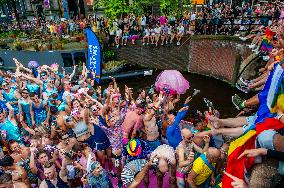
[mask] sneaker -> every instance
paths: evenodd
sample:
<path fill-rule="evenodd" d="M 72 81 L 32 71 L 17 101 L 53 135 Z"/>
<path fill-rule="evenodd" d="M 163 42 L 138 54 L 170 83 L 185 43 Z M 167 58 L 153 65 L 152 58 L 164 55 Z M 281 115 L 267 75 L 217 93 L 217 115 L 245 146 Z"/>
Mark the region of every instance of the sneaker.
<path fill-rule="evenodd" d="M 242 110 L 244 108 L 243 104 L 244 100 L 236 94 L 233 96 L 232 97 L 232 102 L 237 109 L 238 110 Z"/>
<path fill-rule="evenodd" d="M 248 39 L 245 37 L 241 37 L 239 38 L 243 41 L 246 41 Z"/>
<path fill-rule="evenodd" d="M 269 61 L 270 57 L 267 55 L 268 56 L 263 56 L 263 60 L 265 61 Z"/>
<path fill-rule="evenodd" d="M 252 49 L 256 47 L 256 45 L 254 44 L 252 44 L 248 46 L 251 50 Z"/>
<path fill-rule="evenodd" d="M 141 44 L 144 46 L 145 44 L 146 43 Z"/>
<path fill-rule="evenodd" d="M 246 86 L 247 86 L 252 83 L 251 81 L 243 79 L 241 76 L 239 79 L 243 85 L 244 84 Z"/>
<path fill-rule="evenodd" d="M 146 44 L 149 45 L 149 43 Z"/>
<path fill-rule="evenodd" d="M 250 91 L 249 87 L 238 84 L 236 84 L 236 88 L 241 91 L 245 93 L 248 93 Z"/>
<path fill-rule="evenodd" d="M 248 39 L 245 37 L 239 37 L 240 40 L 245 41 Z"/>

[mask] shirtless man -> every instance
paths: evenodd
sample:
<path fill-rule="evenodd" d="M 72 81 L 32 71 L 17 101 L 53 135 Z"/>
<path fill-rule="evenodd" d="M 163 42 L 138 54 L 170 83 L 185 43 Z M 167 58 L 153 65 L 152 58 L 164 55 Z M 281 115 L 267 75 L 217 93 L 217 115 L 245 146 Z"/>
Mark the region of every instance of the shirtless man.
<path fill-rule="evenodd" d="M 13 182 L 12 178 L 12 174 L 8 173 L 5 173 L 1 175 L 0 178 L 0 188 L 28 188 L 28 187 L 25 183 L 21 182 Z"/>
<path fill-rule="evenodd" d="M 157 111 L 162 103 L 163 99 L 163 96 L 160 92 L 159 98 L 156 99 L 158 100 L 154 102 L 152 106 L 151 104 L 149 105 L 148 103 L 148 108 L 145 115 L 143 117 L 144 128 L 143 129 L 146 135 L 146 140 L 152 151 L 154 151 L 160 144 L 159 136 L 159 132 L 157 122 L 157 120 L 155 116 L 156 111 Z"/>
<path fill-rule="evenodd" d="M 12 180 L 11 180 L 13 183 L 18 182 L 23 184 L 27 186 L 30 186 L 30 182 L 29 182 L 27 174 L 23 167 L 19 166 L 14 163 L 14 159 L 11 156 L 7 155 L 5 156 L 0 161 L 0 168 L 6 172 L 4 173 L 8 173 L 12 175 Z"/>
<path fill-rule="evenodd" d="M 178 146 L 177 146 L 176 150 L 178 162 L 176 174 L 178 188 L 184 188 L 185 186 L 185 178 L 188 172 L 191 170 L 194 159 L 194 150 L 198 152 L 198 153 L 202 153 L 208 149 L 209 145 L 210 137 L 208 136 L 203 138 L 205 143 L 206 143 L 203 149 L 201 148 L 193 142 L 193 138 L 194 136 L 191 131 L 185 128 L 181 130 L 182 140 Z"/>
<path fill-rule="evenodd" d="M 60 158 L 63 159 L 65 158 L 65 153 L 70 151 L 72 148 L 77 142 L 77 140 L 76 139 L 71 137 L 71 139 L 68 134 L 64 134 L 64 133 L 59 137 L 61 137 L 60 140 L 59 144 L 57 145 L 57 149 L 58 148 L 60 152 L 59 153 Z"/>
<path fill-rule="evenodd" d="M 132 111 L 128 111 L 126 114 L 124 121 L 122 125 L 123 139 L 123 144 L 125 144 L 128 142 L 129 138 L 133 138 L 136 136 L 138 129 L 140 129 L 143 125 L 143 119 L 142 115 L 145 110 L 144 107 L 144 103 L 141 103 L 136 105 L 136 109 Z"/>

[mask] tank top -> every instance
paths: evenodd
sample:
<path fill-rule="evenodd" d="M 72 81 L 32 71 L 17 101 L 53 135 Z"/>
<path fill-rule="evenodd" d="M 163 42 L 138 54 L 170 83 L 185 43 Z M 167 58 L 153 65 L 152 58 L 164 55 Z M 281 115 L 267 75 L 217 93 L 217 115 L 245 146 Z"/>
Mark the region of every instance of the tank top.
<path fill-rule="evenodd" d="M 27 114 L 30 114 L 30 103 L 25 101 L 22 97 L 20 100 L 20 104 L 22 108 L 22 111 Z"/>
<path fill-rule="evenodd" d="M 17 100 L 14 95 L 15 95 L 16 90 L 12 88 L 11 89 L 9 93 L 3 92 L 3 96 L 7 103 L 8 102 L 16 102 Z"/>
<path fill-rule="evenodd" d="M 0 122 L 0 130 L 2 130 L 6 131 L 6 138 L 8 141 L 13 140 L 18 141 L 16 142 L 22 143 L 22 138 L 18 127 L 11 122 L 7 117 L 6 120 L 2 125 Z"/>

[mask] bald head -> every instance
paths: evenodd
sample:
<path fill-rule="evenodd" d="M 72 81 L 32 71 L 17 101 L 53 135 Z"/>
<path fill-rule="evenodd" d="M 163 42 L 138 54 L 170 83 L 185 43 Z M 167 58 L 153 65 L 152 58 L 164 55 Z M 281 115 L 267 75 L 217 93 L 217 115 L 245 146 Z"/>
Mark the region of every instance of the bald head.
<path fill-rule="evenodd" d="M 213 162 L 216 162 L 220 159 L 221 153 L 219 149 L 213 147 L 209 147 L 207 150 L 206 155 L 207 159 Z"/>
<path fill-rule="evenodd" d="M 192 140 L 193 135 L 191 131 L 185 128 L 181 130 L 182 139 L 186 142 L 191 142 Z"/>
<path fill-rule="evenodd" d="M 192 134 L 190 130 L 185 128 L 181 130 L 181 135 L 187 137 L 192 136 Z"/>

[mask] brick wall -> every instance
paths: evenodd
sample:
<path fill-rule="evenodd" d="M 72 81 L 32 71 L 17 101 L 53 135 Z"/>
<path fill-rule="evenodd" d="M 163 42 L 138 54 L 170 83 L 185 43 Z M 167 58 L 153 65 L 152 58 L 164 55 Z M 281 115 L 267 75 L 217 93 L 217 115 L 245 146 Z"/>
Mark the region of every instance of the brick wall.
<path fill-rule="evenodd" d="M 250 53 L 249 49 L 245 45 L 245 44 L 238 41 L 203 39 L 198 39 L 184 38 L 181 46 L 177 46 L 174 44 L 155 47 L 154 45 L 144 46 L 139 42 L 134 45 L 129 44 L 118 49 L 117 50 L 119 60 L 125 60 L 129 63 L 137 64 L 145 67 L 161 69 L 174 69 L 182 71 L 187 71 L 212 76 L 221 79 L 230 83 L 234 83 L 236 75 L 238 71 L 241 62 L 248 57 Z"/>

